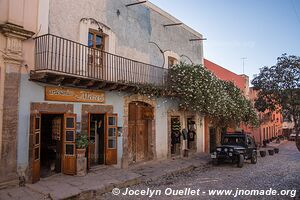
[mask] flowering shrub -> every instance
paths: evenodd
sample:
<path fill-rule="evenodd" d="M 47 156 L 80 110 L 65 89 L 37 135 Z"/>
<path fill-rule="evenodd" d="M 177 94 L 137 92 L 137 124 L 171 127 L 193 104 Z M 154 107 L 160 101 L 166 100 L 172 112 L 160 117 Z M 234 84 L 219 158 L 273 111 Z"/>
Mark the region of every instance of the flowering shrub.
<path fill-rule="evenodd" d="M 233 83 L 220 80 L 213 74 L 201 65 L 192 65 L 182 63 L 173 66 L 168 73 L 168 81 L 167 86 L 163 88 L 159 88 L 148 85 L 139 86 L 139 92 L 151 96 L 169 96 L 173 98 L 175 97 L 179 102 L 179 106 L 183 109 L 208 115 L 217 126 L 224 127 L 237 125 L 243 122 L 243 123 L 254 126 L 258 124 L 258 121 L 256 113 L 250 101 L 246 99 L 240 90 Z"/>

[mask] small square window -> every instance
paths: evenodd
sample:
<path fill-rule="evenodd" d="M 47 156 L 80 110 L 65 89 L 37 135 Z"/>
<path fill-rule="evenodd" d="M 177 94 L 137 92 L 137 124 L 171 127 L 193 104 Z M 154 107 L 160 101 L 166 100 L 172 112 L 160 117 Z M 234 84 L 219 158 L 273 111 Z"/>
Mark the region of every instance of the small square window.
<path fill-rule="evenodd" d="M 75 126 L 74 118 L 73 117 L 69 117 L 67 118 L 66 119 L 66 128 L 74 128 Z"/>
<path fill-rule="evenodd" d="M 39 154 L 39 147 L 35 148 L 34 149 L 34 158 L 35 160 L 39 160 L 40 155 Z"/>
<path fill-rule="evenodd" d="M 66 149 L 65 151 L 66 155 L 74 155 L 74 144 L 66 144 L 65 148 L 66 146 Z"/>
<path fill-rule="evenodd" d="M 108 136 L 111 137 L 116 136 L 116 128 L 109 128 L 108 131 Z"/>
<path fill-rule="evenodd" d="M 40 119 L 38 116 L 35 120 L 35 129 L 38 130 L 40 129 Z"/>
<path fill-rule="evenodd" d="M 117 148 L 116 147 L 116 139 L 110 138 L 112 139 L 108 139 L 108 148 L 113 149 Z"/>
<path fill-rule="evenodd" d="M 69 142 L 73 142 L 74 140 L 74 131 L 66 131 L 66 141 Z"/>
<path fill-rule="evenodd" d="M 111 126 L 115 126 L 116 124 L 116 117 L 109 117 L 108 120 L 108 125 Z"/>
<path fill-rule="evenodd" d="M 39 145 L 40 141 L 39 140 L 39 133 L 36 133 L 34 136 L 34 145 Z"/>

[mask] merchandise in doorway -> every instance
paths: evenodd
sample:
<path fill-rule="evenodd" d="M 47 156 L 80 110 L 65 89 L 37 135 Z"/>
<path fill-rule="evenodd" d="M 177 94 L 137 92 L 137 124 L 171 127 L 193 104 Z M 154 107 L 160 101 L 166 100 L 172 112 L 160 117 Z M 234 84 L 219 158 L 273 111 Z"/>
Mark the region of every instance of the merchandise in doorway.
<path fill-rule="evenodd" d="M 180 155 L 180 151 L 181 135 L 181 127 L 179 117 L 172 117 L 171 120 L 171 154 L 174 155 Z"/>
<path fill-rule="evenodd" d="M 45 177 L 50 176 L 56 173 L 60 173 L 61 171 L 61 164 L 62 142 L 62 137 L 61 139 L 63 126 L 62 127 L 63 121 L 63 115 L 61 114 L 42 114 L 41 117 L 41 152 L 40 160 L 41 158 L 40 171 L 40 177 Z"/>
<path fill-rule="evenodd" d="M 89 160 L 88 161 L 91 167 L 92 166 L 101 164 L 105 164 L 105 115 L 103 114 L 90 114 L 90 125 L 89 123 L 90 129 L 89 127 L 90 133 L 89 156 Z"/>
<path fill-rule="evenodd" d="M 196 122 L 192 119 L 194 118 L 189 118 L 187 119 L 188 135 L 187 139 L 188 141 L 188 149 L 194 151 L 192 150 L 196 150 L 196 144 L 195 140 L 196 142 L 195 136 L 196 138 Z"/>

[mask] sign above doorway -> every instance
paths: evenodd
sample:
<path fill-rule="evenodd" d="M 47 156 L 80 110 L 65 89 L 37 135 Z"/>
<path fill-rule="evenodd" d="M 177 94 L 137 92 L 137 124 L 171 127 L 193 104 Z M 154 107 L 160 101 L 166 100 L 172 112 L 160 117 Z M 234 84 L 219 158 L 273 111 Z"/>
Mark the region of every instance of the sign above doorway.
<path fill-rule="evenodd" d="M 100 91 L 95 91 L 80 89 L 67 88 L 55 87 L 46 86 L 45 89 L 45 100 L 54 101 L 73 102 L 77 102 L 96 103 L 104 103 L 105 101 L 105 97 L 104 92 Z"/>

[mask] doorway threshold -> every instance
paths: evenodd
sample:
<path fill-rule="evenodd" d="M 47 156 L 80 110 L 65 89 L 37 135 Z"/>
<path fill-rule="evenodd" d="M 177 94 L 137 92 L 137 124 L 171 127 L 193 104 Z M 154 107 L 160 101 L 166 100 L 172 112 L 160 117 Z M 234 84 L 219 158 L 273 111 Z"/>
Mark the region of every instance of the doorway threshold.
<path fill-rule="evenodd" d="M 40 180 L 46 180 L 58 177 L 62 176 L 66 176 L 64 174 L 60 173 L 55 173 L 53 174 L 52 174 L 46 177 L 40 177 Z"/>
<path fill-rule="evenodd" d="M 88 173 L 93 173 L 101 170 L 105 170 L 109 168 L 110 167 L 112 166 L 104 165 L 94 165 L 96 166 L 91 166 L 91 168 L 90 168 Z"/>

